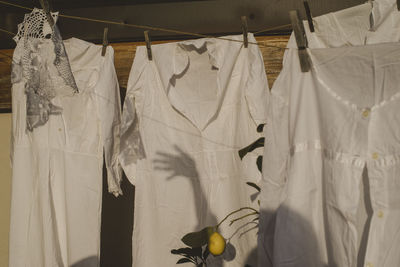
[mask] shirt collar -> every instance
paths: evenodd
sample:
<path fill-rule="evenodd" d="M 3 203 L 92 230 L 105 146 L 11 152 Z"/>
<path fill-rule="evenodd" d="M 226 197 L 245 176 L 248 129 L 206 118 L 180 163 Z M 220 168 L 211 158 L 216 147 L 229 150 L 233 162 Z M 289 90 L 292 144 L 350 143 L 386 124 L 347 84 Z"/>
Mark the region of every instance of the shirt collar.
<path fill-rule="evenodd" d="M 198 50 L 205 49 L 208 54 L 210 63 L 213 67 L 220 68 L 221 66 L 219 58 L 217 55 L 216 43 L 215 39 L 207 38 L 203 38 L 201 39 L 184 41 L 179 43 L 176 43 L 172 59 L 173 72 L 172 75 L 180 75 L 188 67 L 190 63 L 190 59 L 187 51 L 192 47 Z"/>
<path fill-rule="evenodd" d="M 184 74 L 190 64 L 189 50 L 196 49 L 208 54 L 210 64 L 218 70 L 217 77 L 218 90 L 217 93 L 217 102 L 214 108 L 210 109 L 206 120 L 195 124 L 200 129 L 204 129 L 217 115 L 219 110 L 228 85 L 231 78 L 233 69 L 236 64 L 241 52 L 250 54 L 250 58 L 259 56 L 258 46 L 253 45 L 243 51 L 242 35 L 228 36 L 232 41 L 222 40 L 214 38 L 205 38 L 194 40 L 190 40 L 177 43 L 171 43 L 159 45 L 153 49 L 153 58 L 154 66 L 158 73 L 164 90 L 172 106 L 181 112 L 185 109 L 184 102 L 175 91 L 170 91 L 171 86 L 175 86 L 175 80 Z M 249 42 L 256 42 L 253 35 L 249 33 Z M 245 66 L 247 61 L 243 61 L 243 66 Z"/>
<path fill-rule="evenodd" d="M 163 88 L 168 91 L 169 83 L 173 80 L 174 76 L 178 76 L 183 74 L 185 70 L 189 67 L 190 61 L 188 50 L 194 47 L 194 48 L 199 49 L 204 48 L 209 55 L 210 63 L 215 67 L 219 69 L 222 68 L 223 62 L 223 49 L 217 49 L 218 43 L 214 38 L 203 38 L 201 39 L 184 41 L 180 42 L 154 45 L 153 54 L 154 55 L 153 60 L 156 64 L 161 80 Z"/>

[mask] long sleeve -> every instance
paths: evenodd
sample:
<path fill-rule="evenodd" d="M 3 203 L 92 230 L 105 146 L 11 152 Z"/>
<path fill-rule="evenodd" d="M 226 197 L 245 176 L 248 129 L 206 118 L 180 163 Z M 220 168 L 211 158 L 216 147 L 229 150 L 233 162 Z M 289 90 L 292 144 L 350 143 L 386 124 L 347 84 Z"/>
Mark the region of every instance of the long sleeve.
<path fill-rule="evenodd" d="M 134 186 L 136 182 L 136 169 L 137 161 L 145 157 L 145 151 L 144 153 L 143 142 L 140 133 L 140 120 L 139 115 L 141 103 L 141 95 L 143 84 L 142 78 L 143 69 L 146 64 L 146 60 L 144 47 L 138 47 L 136 52 L 134 61 L 131 70 L 129 78 L 127 92 L 123 107 L 121 134 L 121 148 L 119 158 L 124 171 L 127 177 Z"/>
<path fill-rule="evenodd" d="M 118 81 L 114 65 L 114 52 L 112 48 L 108 46 L 103 65 L 99 73 L 99 79 L 96 85 L 95 90 L 98 106 L 98 111 L 101 124 L 101 136 L 103 144 L 104 154 L 107 171 L 108 191 L 116 196 L 122 194 L 120 185 L 122 174 L 118 158 L 120 147 L 121 108 L 120 100 L 119 87 Z"/>
<path fill-rule="evenodd" d="M 245 95 L 249 110 L 250 113 L 256 125 L 265 123 L 265 118 L 267 103 L 269 99 L 269 87 L 262 55 L 260 50 L 258 46 L 254 45 L 250 45 L 248 48 L 249 56 L 248 55 L 249 65 L 249 78 L 247 84 L 246 83 Z M 252 34 L 249 41 L 256 42 Z"/>

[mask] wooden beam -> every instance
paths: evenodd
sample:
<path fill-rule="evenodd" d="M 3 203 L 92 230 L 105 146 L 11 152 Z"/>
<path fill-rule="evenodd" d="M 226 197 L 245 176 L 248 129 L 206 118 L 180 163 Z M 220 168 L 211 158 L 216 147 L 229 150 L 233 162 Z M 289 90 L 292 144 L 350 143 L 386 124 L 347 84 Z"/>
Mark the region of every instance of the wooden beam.
<path fill-rule="evenodd" d="M 13 51 L 13 49 L 9 49 L 5 50 L 0 50 L 0 111 L 4 111 L 11 110 L 11 66 Z"/>
<path fill-rule="evenodd" d="M 262 37 L 256 37 L 257 42 L 259 42 L 265 65 L 266 73 L 267 74 L 270 87 L 271 87 L 281 70 L 282 66 L 282 61 L 284 50 L 272 47 L 266 47 L 262 45 L 285 47 L 290 36 L 264 36 Z M 130 42 L 128 43 L 115 43 L 111 44 L 115 51 L 115 66 L 120 86 L 121 88 L 126 88 L 131 67 L 137 46 L 142 46 L 146 44 L 143 42 Z M 10 78 L 13 49 L 9 49 L 7 50 L 0 50 L 0 111 L 11 111 L 11 83 Z M 163 43 L 167 41 L 159 41 L 157 42 L 152 42 L 152 44 Z"/>

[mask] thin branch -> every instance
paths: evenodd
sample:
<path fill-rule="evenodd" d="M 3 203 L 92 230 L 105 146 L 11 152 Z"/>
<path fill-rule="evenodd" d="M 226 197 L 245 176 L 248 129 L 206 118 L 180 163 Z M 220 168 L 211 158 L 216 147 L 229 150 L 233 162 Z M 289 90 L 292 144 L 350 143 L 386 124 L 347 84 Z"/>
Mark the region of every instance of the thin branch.
<path fill-rule="evenodd" d="M 253 212 L 240 217 L 233 220 L 232 219 L 229 225 L 230 226 L 235 222 L 242 219 L 250 216 L 259 214 L 257 211 L 255 212 Z"/>
<path fill-rule="evenodd" d="M 216 228 L 217 230 L 219 226 L 227 219 L 232 215 L 239 212 L 243 210 L 251 210 L 258 213 L 258 211 L 253 208 L 249 207 L 243 207 L 230 213 L 219 223 L 217 224 Z"/>

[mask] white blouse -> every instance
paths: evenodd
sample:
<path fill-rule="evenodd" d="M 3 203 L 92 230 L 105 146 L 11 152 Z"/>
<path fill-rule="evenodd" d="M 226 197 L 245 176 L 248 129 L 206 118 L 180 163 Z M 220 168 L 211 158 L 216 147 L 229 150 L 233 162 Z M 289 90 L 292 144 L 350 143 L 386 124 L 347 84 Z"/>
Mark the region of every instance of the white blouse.
<path fill-rule="evenodd" d="M 313 69 L 308 73 L 301 73 L 296 49 L 287 50 L 284 70 L 280 75 L 272 91 L 267 120 L 266 137 L 267 141 L 264 157 L 264 177 L 262 191 L 261 245 L 269 256 L 273 266 L 319 266 L 371 266 L 389 267 L 398 266 L 400 262 L 399 246 L 400 242 L 400 141 L 400 117 L 398 109 L 400 94 L 398 86 L 400 82 L 400 44 L 388 44 L 379 45 L 309 50 L 313 63 Z M 363 225 L 359 223 L 360 186 L 365 183 L 366 201 L 370 215 Z M 365 259 L 360 264 L 359 246 L 361 241 L 365 242 Z"/>
<path fill-rule="evenodd" d="M 91 267 L 99 266 L 100 256 L 100 228 L 102 189 L 103 151 L 104 151 L 108 177 L 109 190 L 115 194 L 121 194 L 119 184 L 122 175 L 118 162 L 120 118 L 120 102 L 118 82 L 113 63 L 114 57 L 112 48 L 108 47 L 105 57 L 101 56 L 102 47 L 74 38 L 64 42 L 72 72 L 69 76 L 59 75 L 68 71 L 67 65 L 56 65 L 56 59 L 62 54 L 53 40 L 25 34 L 19 36 L 13 59 L 12 107 L 13 111 L 12 142 L 12 187 L 9 266 L 52 267 L 71 266 L 83 260 Z M 28 30 L 27 18 L 35 17 L 36 26 L 45 25 L 48 34 L 52 34 L 43 11 L 35 9 L 32 14 L 26 16 L 23 25 Z M 73 77 L 78 91 L 71 90 L 64 77 Z"/>
<path fill-rule="evenodd" d="M 305 28 L 310 48 L 317 48 L 353 46 L 400 40 L 396 25 L 400 24 L 400 17 L 397 8 L 396 1 L 379 0 L 373 2 L 373 6 L 369 3 L 314 18 L 315 33 L 311 33 L 305 20 Z M 259 266 L 272 266 L 276 247 L 273 240 L 280 238 L 274 227 L 277 208 L 287 209 L 280 204 L 286 199 L 279 192 L 275 195 L 269 191 L 275 191 L 268 181 L 270 176 L 275 176 L 274 172 L 287 171 L 296 175 L 297 170 L 279 170 L 279 168 L 289 168 L 289 166 L 271 164 L 267 162 L 269 157 L 274 157 L 275 150 L 270 147 L 280 150 L 288 146 L 287 141 L 281 144 L 280 138 L 274 145 L 275 139 L 267 137 L 265 149 L 263 181 L 261 196 L 261 204 L 262 214 L 260 220 L 259 245 Z M 283 69 L 272 90 L 269 112 L 270 120 L 276 122 L 264 128 L 276 137 L 282 136 L 282 132 L 290 131 L 284 121 L 296 119 L 284 116 L 286 111 L 279 115 L 278 108 L 282 103 L 282 99 L 275 96 L 283 94 L 286 98 L 289 94 L 295 93 L 301 87 L 303 91 L 310 86 L 303 78 L 310 74 L 299 74 L 297 55 L 297 48 L 293 34 L 288 44 L 289 49 L 284 56 Z M 368 242 L 367 238 L 368 228 L 373 213 L 369 198 L 368 172 L 363 172 L 362 181 L 356 189 L 357 194 L 351 201 L 358 203 L 355 208 L 356 220 L 351 221 L 353 225 L 353 234 L 358 237 L 349 242 L 329 244 L 328 248 L 334 246 L 345 247 L 351 245 L 353 250 L 347 250 L 348 253 L 359 254 L 356 258 L 358 263 L 353 262 L 354 265 L 337 265 L 341 266 L 364 266 Z M 343 86 L 348 87 L 349 81 L 346 77 L 353 73 L 358 76 L 357 67 L 342 67 L 344 74 L 337 77 L 330 76 L 330 83 L 337 83 L 336 88 Z M 279 266 L 303 266 L 301 261 L 294 261 L 289 265 L 276 265 Z M 352 88 L 347 91 L 342 92 L 343 96 L 358 93 Z M 298 252 L 288 252 L 285 256 L 288 261 Z M 309 227 L 307 217 L 299 227 Z M 371 30 L 370 14 L 374 19 L 375 28 Z M 316 148 L 321 146 L 318 142 L 310 146 Z M 359 97 L 363 96 L 364 92 L 358 89 Z M 319 233 L 315 233 L 313 238 L 320 238 Z M 341 95 L 331 91 L 337 98 Z M 325 174 L 321 173 L 320 179 L 324 179 Z M 291 105 L 283 109 L 292 109 Z M 279 155 L 274 161 L 279 162 Z M 314 139 L 310 136 L 304 139 Z M 309 147 L 310 143 L 302 146 Z M 360 81 L 366 83 L 367 79 Z M 369 114 L 368 109 L 364 114 Z M 299 120 L 301 115 L 296 115 Z M 326 119 L 321 116 L 320 120 Z M 318 164 L 317 170 L 321 168 Z M 313 57 L 313 61 L 318 59 Z M 305 101 L 303 105 L 308 105 Z M 328 242 L 333 241 L 329 238 Z M 322 248 L 326 249 L 324 244 Z"/>
<path fill-rule="evenodd" d="M 138 47 L 130 75 L 124 108 L 121 141 L 121 163 L 131 183 L 135 185 L 135 211 L 133 237 L 133 267 L 175 266 L 180 257 L 171 254 L 171 250 L 186 247 L 181 238 L 187 233 L 200 230 L 207 226 L 214 226 L 230 212 L 242 207 L 257 207 L 257 201 L 252 202 L 250 197 L 254 192 L 245 182 L 258 182 L 261 177 L 255 164 L 260 151 L 251 153 L 241 160 L 237 152 L 262 136 L 256 131 L 257 125 L 265 122 L 265 106 L 268 96 L 268 86 L 261 53 L 256 45 L 249 44 L 248 48 L 244 48 L 241 36 L 227 36 L 238 41 L 228 41 L 217 39 L 202 39 L 157 45 L 152 45 L 153 61 L 148 61 L 146 47 Z M 254 254 L 256 247 L 256 231 L 251 221 L 251 217 L 229 227 L 229 222 L 222 224 L 220 230 L 231 246 L 219 257 L 208 256 L 208 266 L 218 266 L 243 267 L 247 262 L 255 267 L 256 261 Z M 253 35 L 249 34 L 249 42 L 255 42 Z"/>

